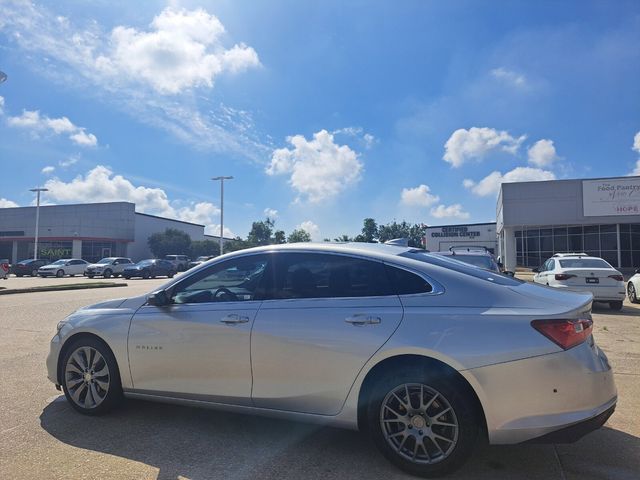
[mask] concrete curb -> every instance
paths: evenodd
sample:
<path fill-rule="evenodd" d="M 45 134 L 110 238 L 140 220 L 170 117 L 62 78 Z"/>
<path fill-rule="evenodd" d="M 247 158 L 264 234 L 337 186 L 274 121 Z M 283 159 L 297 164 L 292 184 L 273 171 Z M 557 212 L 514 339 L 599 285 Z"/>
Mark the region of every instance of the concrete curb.
<path fill-rule="evenodd" d="M 80 290 L 85 289 L 103 288 L 124 287 L 129 285 L 126 283 L 100 282 L 96 282 L 92 283 L 88 283 L 68 284 L 48 286 L 39 286 L 27 288 L 15 289 L 0 289 L 0 295 L 18 294 L 25 293 L 32 293 L 52 291 Z"/>

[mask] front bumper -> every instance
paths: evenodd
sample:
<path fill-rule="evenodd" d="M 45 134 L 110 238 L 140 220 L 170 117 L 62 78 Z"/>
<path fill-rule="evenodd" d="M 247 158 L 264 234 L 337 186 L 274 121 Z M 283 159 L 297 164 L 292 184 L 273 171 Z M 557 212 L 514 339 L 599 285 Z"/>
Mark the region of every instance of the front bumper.
<path fill-rule="evenodd" d="M 47 378 L 57 386 L 59 385 L 58 374 L 57 369 L 58 363 L 58 359 L 62 345 L 61 337 L 58 331 L 53 337 L 50 343 L 50 349 L 46 361 L 47 374 Z"/>
<path fill-rule="evenodd" d="M 38 276 L 43 276 L 41 277 L 50 276 L 55 276 L 57 272 L 57 270 L 49 270 L 41 271 L 43 270 L 38 270 Z"/>
<path fill-rule="evenodd" d="M 530 441 L 585 422 L 598 423 L 597 418 L 615 406 L 618 398 L 612 371 L 605 354 L 594 344 L 592 339 L 566 351 L 467 370 L 461 372 L 474 387 L 484 410 L 490 444 L 512 444 Z"/>

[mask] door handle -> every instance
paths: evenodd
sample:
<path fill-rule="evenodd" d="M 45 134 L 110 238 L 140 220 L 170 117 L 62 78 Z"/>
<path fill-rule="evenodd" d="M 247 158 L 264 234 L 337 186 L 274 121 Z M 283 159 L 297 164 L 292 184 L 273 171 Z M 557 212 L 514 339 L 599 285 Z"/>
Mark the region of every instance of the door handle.
<path fill-rule="evenodd" d="M 373 324 L 381 324 L 381 318 L 376 316 L 362 315 L 354 315 L 345 319 L 345 322 L 349 323 L 355 326 L 361 326 Z"/>
<path fill-rule="evenodd" d="M 236 314 L 230 314 L 225 316 L 219 321 L 225 324 L 236 324 L 245 323 L 249 322 L 249 317 Z"/>

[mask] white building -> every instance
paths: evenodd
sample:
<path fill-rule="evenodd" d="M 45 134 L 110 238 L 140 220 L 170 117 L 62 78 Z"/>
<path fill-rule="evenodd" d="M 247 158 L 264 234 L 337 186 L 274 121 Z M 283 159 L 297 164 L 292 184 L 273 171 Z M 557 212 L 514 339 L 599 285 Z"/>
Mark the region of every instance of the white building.
<path fill-rule="evenodd" d="M 488 223 L 481 223 L 452 225 L 430 226 L 426 228 L 425 241 L 426 249 L 430 251 L 446 251 L 453 246 L 465 246 L 469 247 L 476 246 L 486 247 L 492 253 L 497 252 L 497 245 L 496 222 L 490 222 Z"/>

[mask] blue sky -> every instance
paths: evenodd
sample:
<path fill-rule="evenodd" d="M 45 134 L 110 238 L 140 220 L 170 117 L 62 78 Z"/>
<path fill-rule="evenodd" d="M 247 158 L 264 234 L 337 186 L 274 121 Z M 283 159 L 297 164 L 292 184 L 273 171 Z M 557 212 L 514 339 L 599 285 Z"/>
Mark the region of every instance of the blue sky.
<path fill-rule="evenodd" d="M 40 3 L 0 0 L 0 67 L 9 77 L 0 87 L 0 163 L 4 180 L 0 192 L 0 206 L 32 204 L 31 186 L 48 186 L 47 203 L 130 200 L 142 211 L 204 223 L 213 234 L 219 225 L 219 186 L 208 179 L 222 174 L 235 176 L 225 187 L 225 224 L 230 233 L 245 237 L 252 221 L 271 215 L 281 229 L 305 228 L 317 239 L 357 233 L 365 216 L 386 223 L 395 219 L 434 224 L 493 221 L 500 182 L 640 174 L 640 2 L 408 1 L 399 2 L 343 1 L 78 2 L 66 1 Z"/>

